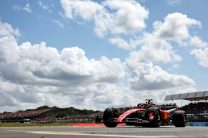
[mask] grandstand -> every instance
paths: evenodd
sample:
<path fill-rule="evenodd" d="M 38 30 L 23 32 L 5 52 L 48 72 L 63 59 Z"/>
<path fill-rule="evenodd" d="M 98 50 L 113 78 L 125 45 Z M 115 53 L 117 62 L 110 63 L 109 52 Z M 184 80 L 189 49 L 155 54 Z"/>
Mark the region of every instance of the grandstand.
<path fill-rule="evenodd" d="M 187 115 L 187 118 L 189 122 L 208 122 L 208 101 L 207 103 L 208 97 L 208 91 L 202 91 L 198 92 L 184 93 L 180 94 L 168 95 L 165 97 L 165 101 L 168 101 L 173 100 L 171 101 L 178 100 L 187 100 L 191 102 L 189 104 L 182 107 L 180 108 L 185 111 L 186 111 Z"/>
<path fill-rule="evenodd" d="M 20 111 L 13 113 L 9 112 L 5 112 L 0 114 L 0 121 L 3 122 L 27 122 L 31 120 L 39 117 L 46 112 L 50 111 L 50 109 L 43 109 L 41 110 L 34 110 Z"/>
<path fill-rule="evenodd" d="M 182 94 L 168 95 L 165 97 L 165 101 L 172 100 L 182 100 L 195 101 L 199 101 L 206 100 L 207 102 L 208 98 L 208 91 L 203 91 L 199 92 L 185 93 Z"/>

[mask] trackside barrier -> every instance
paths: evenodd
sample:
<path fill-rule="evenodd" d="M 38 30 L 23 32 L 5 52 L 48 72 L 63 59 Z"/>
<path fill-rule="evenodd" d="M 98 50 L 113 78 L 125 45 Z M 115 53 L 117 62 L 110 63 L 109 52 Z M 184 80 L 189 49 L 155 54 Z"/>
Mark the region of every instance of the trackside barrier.
<path fill-rule="evenodd" d="M 185 125 L 190 126 L 199 126 L 208 127 L 208 122 L 189 122 Z"/>

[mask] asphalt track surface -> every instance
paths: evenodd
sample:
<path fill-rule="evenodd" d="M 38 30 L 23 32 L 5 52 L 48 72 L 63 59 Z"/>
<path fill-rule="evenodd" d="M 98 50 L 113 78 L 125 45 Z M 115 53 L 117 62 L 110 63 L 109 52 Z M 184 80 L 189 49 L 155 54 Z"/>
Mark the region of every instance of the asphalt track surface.
<path fill-rule="evenodd" d="M 153 128 L 131 127 L 126 127 L 128 126 L 122 127 L 113 128 L 99 127 L 76 127 L 67 126 L 63 127 L 10 127 L 0 128 L 0 138 L 174 138 L 178 137 L 185 138 L 207 138 L 208 136 L 208 127 L 193 127 L 177 128 L 169 126 L 167 127 Z"/>

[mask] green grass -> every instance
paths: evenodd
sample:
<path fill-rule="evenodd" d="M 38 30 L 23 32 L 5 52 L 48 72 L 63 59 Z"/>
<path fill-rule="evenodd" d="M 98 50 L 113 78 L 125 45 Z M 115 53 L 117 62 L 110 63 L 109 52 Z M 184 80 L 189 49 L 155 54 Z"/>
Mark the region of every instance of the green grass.
<path fill-rule="evenodd" d="M 36 126 L 67 126 L 71 124 L 67 123 L 55 123 L 45 124 L 41 124 L 27 123 L 0 123 L 0 127 L 26 127 L 31 126 L 29 127 Z"/>

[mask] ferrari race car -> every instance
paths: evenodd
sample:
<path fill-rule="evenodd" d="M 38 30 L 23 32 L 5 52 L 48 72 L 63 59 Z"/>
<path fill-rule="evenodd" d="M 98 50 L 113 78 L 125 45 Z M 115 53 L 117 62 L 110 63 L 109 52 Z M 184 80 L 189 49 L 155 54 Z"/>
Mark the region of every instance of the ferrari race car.
<path fill-rule="evenodd" d="M 139 126 L 148 127 L 159 127 L 162 125 L 168 125 L 172 124 L 176 127 L 185 127 L 186 122 L 187 120 L 186 116 L 185 111 L 181 110 L 176 107 L 171 109 L 165 110 L 154 104 L 153 105 L 152 99 L 148 99 L 146 103 L 144 104 L 137 104 L 139 105 L 135 108 L 131 108 L 123 111 L 119 111 L 118 109 L 114 108 L 107 108 L 103 113 L 103 123 L 104 123 L 106 127 L 115 127 L 120 123 L 124 123 L 127 125 Z"/>

